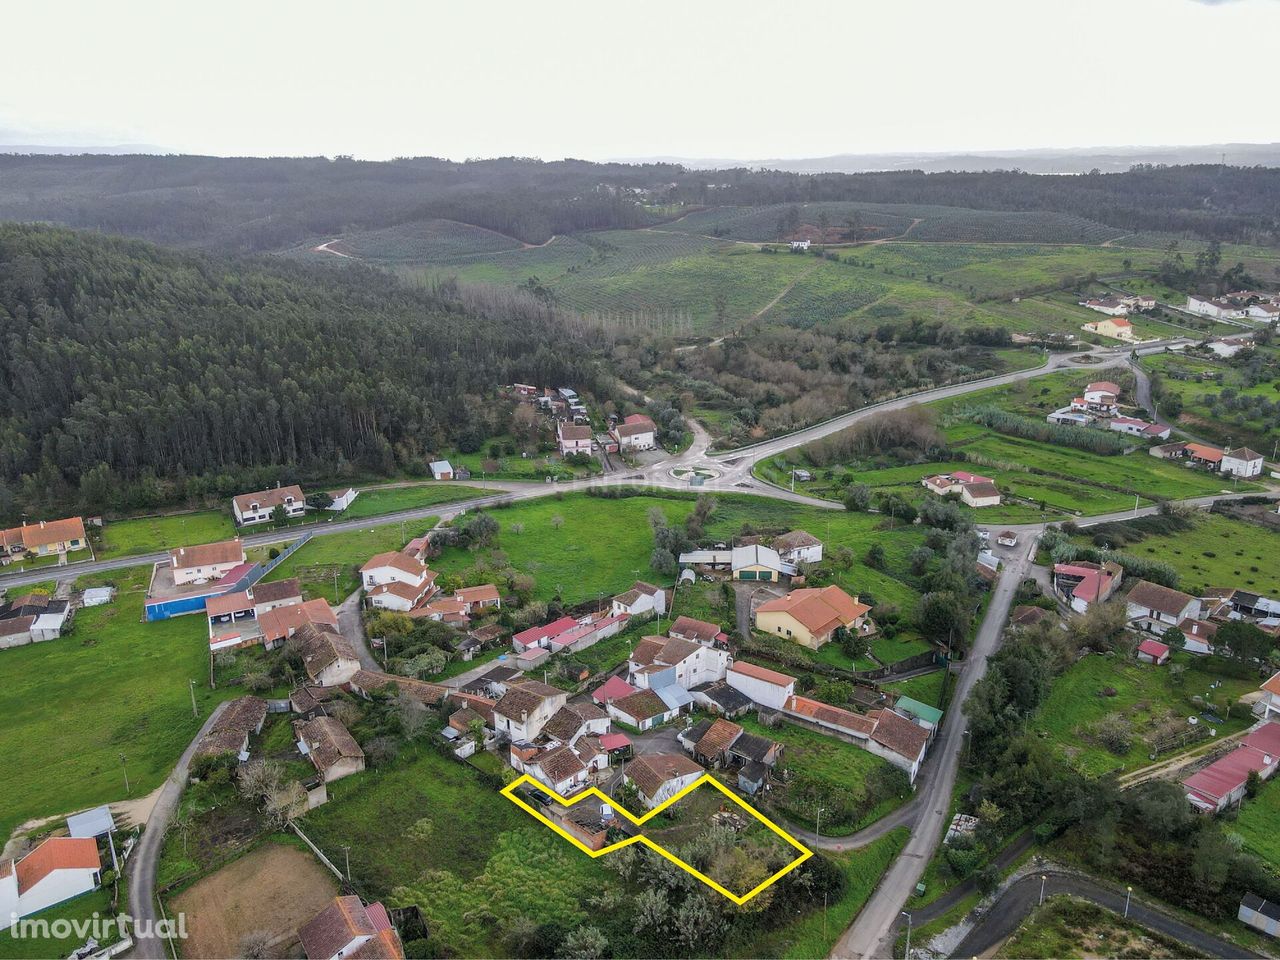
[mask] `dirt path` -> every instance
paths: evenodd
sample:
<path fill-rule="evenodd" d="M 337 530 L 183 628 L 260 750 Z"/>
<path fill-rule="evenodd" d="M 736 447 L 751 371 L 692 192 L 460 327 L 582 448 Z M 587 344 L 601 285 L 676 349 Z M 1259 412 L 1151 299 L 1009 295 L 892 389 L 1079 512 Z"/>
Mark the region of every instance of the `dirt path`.
<path fill-rule="evenodd" d="M 756 320 L 761 318 L 789 293 L 793 290 L 796 285 L 816 271 L 823 261 L 818 260 L 805 271 L 794 279 L 780 292 L 763 307 L 752 315 L 751 319 Z"/>
<path fill-rule="evenodd" d="M 325 243 L 312 248 L 313 252 L 329 253 L 343 258 L 355 260 L 360 259 L 351 255 L 332 248 L 333 244 L 341 242 L 342 238 L 335 238 Z"/>

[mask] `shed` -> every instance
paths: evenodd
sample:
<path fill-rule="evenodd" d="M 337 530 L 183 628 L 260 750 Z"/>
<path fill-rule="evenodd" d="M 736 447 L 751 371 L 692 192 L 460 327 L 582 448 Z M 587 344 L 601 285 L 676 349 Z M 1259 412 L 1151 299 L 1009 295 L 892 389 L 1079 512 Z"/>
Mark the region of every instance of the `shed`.
<path fill-rule="evenodd" d="M 1138 645 L 1136 653 L 1138 661 L 1158 665 L 1162 665 L 1167 662 L 1170 656 L 1170 647 L 1163 643 L 1147 637 Z"/>
<path fill-rule="evenodd" d="M 932 731 L 940 724 L 943 714 L 942 710 L 927 705 L 910 697 L 900 696 L 895 702 L 893 708 L 895 712 L 905 716 L 920 726 Z"/>
<path fill-rule="evenodd" d="M 433 480 L 450 480 L 454 479 L 454 469 L 448 460 L 439 460 L 430 462 L 429 467 Z"/>
<path fill-rule="evenodd" d="M 82 600 L 82 605 L 86 607 L 101 605 L 109 603 L 114 599 L 115 588 L 109 587 L 98 587 L 86 589 L 83 593 Z"/>
<path fill-rule="evenodd" d="M 106 804 L 98 807 L 72 815 L 67 818 L 67 825 L 70 836 L 74 838 L 95 838 L 108 834 L 116 829 L 110 810 Z"/>

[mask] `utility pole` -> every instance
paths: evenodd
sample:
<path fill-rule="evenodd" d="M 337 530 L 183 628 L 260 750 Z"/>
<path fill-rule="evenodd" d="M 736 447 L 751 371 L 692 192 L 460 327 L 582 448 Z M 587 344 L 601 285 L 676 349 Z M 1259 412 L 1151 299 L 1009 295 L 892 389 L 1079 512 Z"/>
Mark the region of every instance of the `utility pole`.
<path fill-rule="evenodd" d="M 199 713 L 194 691 L 196 683 L 196 679 L 191 679 L 189 683 L 189 690 L 191 697 L 194 718 L 199 718 Z"/>
<path fill-rule="evenodd" d="M 820 844 L 820 818 L 824 808 L 818 807 L 815 825 L 815 835 L 817 839 L 815 845 Z"/>
<path fill-rule="evenodd" d="M 911 914 L 905 911 L 902 911 L 902 916 L 906 917 L 908 922 L 906 941 L 904 953 L 904 957 L 909 960 L 910 956 L 910 941 L 912 925 L 912 918 Z"/>
<path fill-rule="evenodd" d="M 349 853 L 350 847 L 347 845 L 343 845 L 342 849 L 343 849 L 345 858 L 346 878 L 349 884 L 350 882 L 350 870 Z"/>
<path fill-rule="evenodd" d="M 122 764 L 122 768 L 126 787 L 126 795 L 130 795 L 131 789 L 127 772 L 127 758 L 124 753 L 120 753 L 119 757 Z"/>

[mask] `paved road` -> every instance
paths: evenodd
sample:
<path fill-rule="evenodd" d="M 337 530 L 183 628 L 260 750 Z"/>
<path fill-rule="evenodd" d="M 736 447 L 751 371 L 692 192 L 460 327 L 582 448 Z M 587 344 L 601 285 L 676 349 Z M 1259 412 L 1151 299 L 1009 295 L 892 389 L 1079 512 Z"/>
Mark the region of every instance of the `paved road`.
<path fill-rule="evenodd" d="M 362 616 L 361 591 L 357 590 L 343 601 L 336 609 L 340 633 L 351 641 L 363 669 L 378 672 L 382 671 L 382 665 L 378 662 L 369 645 Z"/>
<path fill-rule="evenodd" d="M 963 958 L 977 957 L 997 946 L 1014 933 L 1022 922 L 1038 905 L 1041 892 L 1041 875 L 1032 875 L 1021 879 L 1009 887 L 986 912 L 985 916 L 957 947 L 952 956 Z M 1260 955 L 1192 926 L 1161 910 L 1133 898 L 1129 905 L 1128 917 L 1132 921 L 1187 945 L 1206 955 L 1222 958 L 1254 958 Z M 1045 896 L 1070 895 L 1092 902 L 1121 915 L 1125 912 L 1125 892 L 1116 890 L 1079 875 L 1048 871 L 1044 885 Z"/>
<path fill-rule="evenodd" d="M 128 878 L 132 916 L 153 931 L 159 916 L 156 893 L 156 872 L 166 830 L 177 808 L 189 774 L 189 765 L 196 745 L 227 706 L 223 702 L 213 710 L 180 758 L 174 770 L 164 784 L 126 869 Z M 135 927 L 135 944 L 131 956 L 145 960 L 164 960 L 169 954 L 166 941 L 150 936 L 141 936 Z"/>
<path fill-rule="evenodd" d="M 988 658 L 998 649 L 1016 588 L 1029 572 L 1034 543 L 1030 537 L 1006 563 L 957 684 L 941 730 L 933 746 L 935 769 L 920 788 L 919 811 L 906 847 L 881 880 L 879 886 L 852 925 L 835 944 L 831 955 L 839 957 L 887 957 L 892 955 L 893 926 L 937 848 L 949 817 L 951 799 L 968 722 L 962 708 L 973 686 L 985 673 Z"/>

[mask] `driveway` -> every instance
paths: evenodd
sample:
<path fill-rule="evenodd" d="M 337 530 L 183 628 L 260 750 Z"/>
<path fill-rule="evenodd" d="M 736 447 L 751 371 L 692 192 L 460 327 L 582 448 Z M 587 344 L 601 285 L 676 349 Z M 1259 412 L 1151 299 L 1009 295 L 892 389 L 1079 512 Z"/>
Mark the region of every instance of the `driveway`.
<path fill-rule="evenodd" d="M 166 830 L 177 808 L 189 774 L 189 765 L 196 746 L 225 708 L 227 703 L 221 703 L 213 710 L 182 755 L 173 771 L 162 787 L 137 846 L 126 868 L 129 886 L 132 917 L 153 932 L 159 916 L 155 886 L 156 872 Z M 135 944 L 131 956 L 145 960 L 164 960 L 168 954 L 166 942 L 153 936 L 141 936 L 135 928 Z"/>
<path fill-rule="evenodd" d="M 360 661 L 362 668 L 371 671 L 382 672 L 383 668 L 374 656 L 368 642 L 361 611 L 361 591 L 357 590 L 343 601 L 336 609 L 340 633 L 350 641 Z"/>

